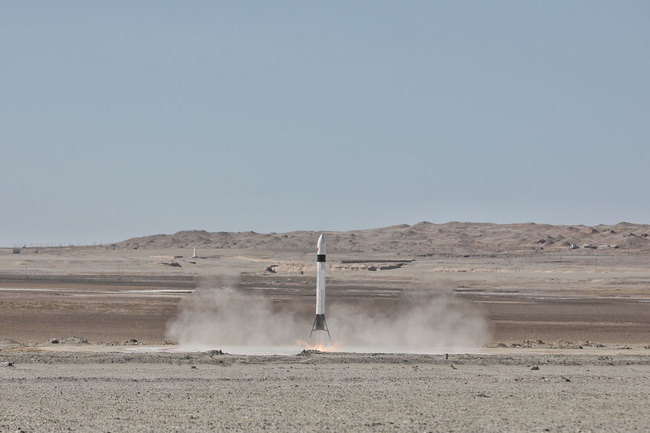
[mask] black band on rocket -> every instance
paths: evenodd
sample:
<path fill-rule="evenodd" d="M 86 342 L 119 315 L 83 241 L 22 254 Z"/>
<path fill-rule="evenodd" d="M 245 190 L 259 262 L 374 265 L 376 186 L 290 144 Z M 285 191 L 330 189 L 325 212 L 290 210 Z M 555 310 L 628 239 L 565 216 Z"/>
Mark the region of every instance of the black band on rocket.
<path fill-rule="evenodd" d="M 317 262 L 326 262 L 326 255 L 322 254 L 323 255 L 319 254 L 317 256 Z"/>

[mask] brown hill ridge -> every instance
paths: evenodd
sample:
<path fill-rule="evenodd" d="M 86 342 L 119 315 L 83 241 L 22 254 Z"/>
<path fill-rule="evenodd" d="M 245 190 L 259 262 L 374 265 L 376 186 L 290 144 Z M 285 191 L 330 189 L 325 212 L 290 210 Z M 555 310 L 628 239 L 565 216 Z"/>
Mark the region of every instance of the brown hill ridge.
<path fill-rule="evenodd" d="M 453 222 L 435 224 L 424 221 L 413 225 L 405 224 L 373 229 L 338 232 L 325 232 L 329 248 L 338 253 L 381 253 L 418 255 L 498 253 L 520 251 L 557 251 L 563 249 L 585 250 L 596 249 L 613 251 L 620 250 L 635 251 L 650 250 L 650 225 L 635 224 L 623 222 L 613 225 L 586 226 L 582 225 L 552 225 L 529 223 L 506 224 Z M 311 252 L 320 232 L 304 231 L 265 234 L 253 232 L 207 232 L 202 229 L 134 238 L 121 242 L 117 246 L 121 248 L 185 248 L 256 249 L 262 251 L 280 251 Z"/>

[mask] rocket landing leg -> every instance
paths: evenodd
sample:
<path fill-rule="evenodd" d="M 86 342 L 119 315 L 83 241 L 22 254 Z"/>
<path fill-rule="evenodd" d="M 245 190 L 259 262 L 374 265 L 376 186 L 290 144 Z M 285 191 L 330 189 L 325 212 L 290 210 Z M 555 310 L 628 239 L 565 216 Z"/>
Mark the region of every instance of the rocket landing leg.
<path fill-rule="evenodd" d="M 310 340 L 314 331 L 326 331 L 328 336 L 331 342 L 331 336 L 326 322 L 325 315 L 323 314 L 316 314 L 315 318 L 310 335 Z"/>

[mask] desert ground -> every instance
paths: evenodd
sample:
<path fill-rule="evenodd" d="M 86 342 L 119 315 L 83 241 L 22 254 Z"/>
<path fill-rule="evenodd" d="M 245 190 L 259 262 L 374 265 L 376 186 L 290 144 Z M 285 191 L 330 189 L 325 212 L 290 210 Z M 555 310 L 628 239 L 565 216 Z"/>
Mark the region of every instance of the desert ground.
<path fill-rule="evenodd" d="M 184 232 L 133 239 L 111 245 L 0 248 L 0 378 L 3 398 L 0 409 L 0 431 L 117 431 L 135 427 L 149 431 L 213 430 L 256 431 L 649 431 L 647 409 L 650 399 L 650 251 L 647 226 L 622 223 L 612 227 L 419 223 L 364 231 L 328 233 L 327 300 L 332 353 L 315 351 L 308 345 L 315 300 L 315 232 L 278 234 Z M 246 346 L 283 347 L 283 351 L 263 355 L 246 354 Z"/>
<path fill-rule="evenodd" d="M 650 364 L 647 354 L 534 354 L 450 355 L 406 355 L 306 353 L 289 356 L 236 356 L 207 353 L 167 354 L 0 352 L 0 359 L 13 359 L 14 367 L 1 367 L 0 430 L 5 431 L 223 431 L 484 431 L 507 432 L 536 431 L 543 432 L 648 431 L 650 424 L 647 411 L 650 394 Z"/>

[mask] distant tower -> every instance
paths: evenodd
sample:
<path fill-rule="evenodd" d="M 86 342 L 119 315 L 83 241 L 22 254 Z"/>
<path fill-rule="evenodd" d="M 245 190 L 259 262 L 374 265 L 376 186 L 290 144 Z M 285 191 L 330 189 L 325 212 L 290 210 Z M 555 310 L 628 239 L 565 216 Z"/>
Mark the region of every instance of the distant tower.
<path fill-rule="evenodd" d="M 196 248 L 194 247 L 193 252 L 193 256 L 192 254 L 191 258 L 197 258 L 196 253 Z"/>

